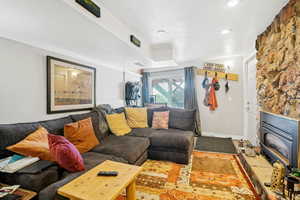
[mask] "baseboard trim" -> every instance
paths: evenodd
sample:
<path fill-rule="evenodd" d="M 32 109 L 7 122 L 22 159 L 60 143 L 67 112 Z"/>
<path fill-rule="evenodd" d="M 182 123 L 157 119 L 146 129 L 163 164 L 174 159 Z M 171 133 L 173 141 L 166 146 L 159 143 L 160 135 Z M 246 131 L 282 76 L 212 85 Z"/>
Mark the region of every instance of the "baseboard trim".
<path fill-rule="evenodd" d="M 245 139 L 244 138 L 244 136 L 242 135 L 231 135 L 219 133 L 209 132 L 202 132 L 202 136 L 216 137 L 227 138 L 231 138 L 235 140 Z"/>

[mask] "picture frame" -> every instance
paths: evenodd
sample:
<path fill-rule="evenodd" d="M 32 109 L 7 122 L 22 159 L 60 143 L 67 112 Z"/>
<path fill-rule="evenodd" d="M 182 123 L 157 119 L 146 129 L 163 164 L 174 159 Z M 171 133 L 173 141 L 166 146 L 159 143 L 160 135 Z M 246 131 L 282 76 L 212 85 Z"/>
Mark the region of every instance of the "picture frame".
<path fill-rule="evenodd" d="M 87 110 L 91 110 L 96 104 L 96 68 L 69 61 L 63 59 L 47 56 L 47 114 L 51 114 L 69 112 L 82 111 Z"/>

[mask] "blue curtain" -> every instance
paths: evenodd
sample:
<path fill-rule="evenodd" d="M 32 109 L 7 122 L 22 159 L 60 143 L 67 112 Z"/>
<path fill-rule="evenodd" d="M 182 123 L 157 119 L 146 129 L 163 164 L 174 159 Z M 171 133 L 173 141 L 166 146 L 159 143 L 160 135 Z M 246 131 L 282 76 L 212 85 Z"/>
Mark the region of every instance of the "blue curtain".
<path fill-rule="evenodd" d="M 195 129 L 194 131 L 197 136 L 200 136 L 201 134 L 201 125 L 200 116 L 197 98 L 196 89 L 195 90 L 196 82 L 195 84 L 196 72 L 197 68 L 195 67 L 188 67 L 184 69 L 185 79 L 184 98 L 184 105 L 185 109 L 194 109 L 196 110 L 195 123 Z"/>
<path fill-rule="evenodd" d="M 149 86 L 149 79 L 150 73 L 148 72 L 143 72 L 142 81 L 142 97 L 143 105 L 145 105 L 145 103 L 149 103 L 149 93 L 150 95 Z"/>

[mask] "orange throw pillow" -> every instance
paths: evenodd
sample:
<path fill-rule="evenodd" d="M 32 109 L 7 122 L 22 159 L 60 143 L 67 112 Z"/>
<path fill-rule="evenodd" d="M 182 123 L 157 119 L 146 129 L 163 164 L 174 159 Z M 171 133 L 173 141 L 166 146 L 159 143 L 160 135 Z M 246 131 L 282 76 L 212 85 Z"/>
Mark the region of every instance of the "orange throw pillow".
<path fill-rule="evenodd" d="M 100 143 L 95 135 L 95 133 L 92 124 L 91 118 L 89 118 L 74 123 L 68 124 L 64 126 L 64 136 L 77 148 L 80 153 L 84 153 L 87 152 L 92 149 L 97 145 Z"/>
<path fill-rule="evenodd" d="M 41 125 L 37 130 L 29 135 L 24 139 L 18 143 L 14 145 L 7 147 L 7 150 L 13 151 L 14 152 L 25 156 L 38 157 L 43 160 L 46 160 L 53 161 L 52 156 L 51 158 L 50 151 L 48 141 L 48 131 L 44 128 Z"/>

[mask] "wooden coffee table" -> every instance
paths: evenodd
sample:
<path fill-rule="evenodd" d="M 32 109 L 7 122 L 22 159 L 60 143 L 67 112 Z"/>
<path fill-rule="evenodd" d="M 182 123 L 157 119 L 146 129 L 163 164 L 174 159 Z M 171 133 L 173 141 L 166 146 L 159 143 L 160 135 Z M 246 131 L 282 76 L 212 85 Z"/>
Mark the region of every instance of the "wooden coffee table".
<path fill-rule="evenodd" d="M 62 187 L 58 189 L 58 194 L 71 200 L 115 200 L 126 188 L 126 194 L 127 200 L 136 200 L 136 196 L 135 181 L 142 168 L 137 166 L 120 163 L 107 160 L 101 164 L 85 173 Z M 117 171 L 119 172 L 118 176 L 114 177 L 109 177 L 97 176 L 99 171 Z"/>
<path fill-rule="evenodd" d="M 14 194 L 22 196 L 22 198 L 20 199 L 25 200 L 30 200 L 37 195 L 37 193 L 29 190 L 21 189 L 23 188 L 18 188 L 14 193 Z M 0 183 L 0 188 L 8 186 L 10 186 L 5 184 Z"/>

